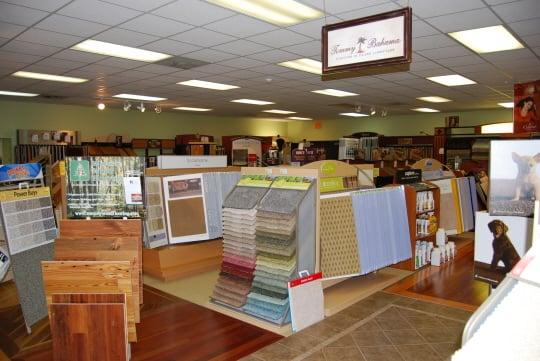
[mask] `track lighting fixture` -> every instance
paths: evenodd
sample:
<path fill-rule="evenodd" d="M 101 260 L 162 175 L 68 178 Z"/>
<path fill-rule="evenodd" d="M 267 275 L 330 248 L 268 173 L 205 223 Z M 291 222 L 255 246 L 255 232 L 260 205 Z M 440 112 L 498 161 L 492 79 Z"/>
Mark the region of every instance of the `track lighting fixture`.
<path fill-rule="evenodd" d="M 382 117 L 386 117 L 388 114 L 388 110 L 386 109 L 382 109 L 381 111 L 381 115 Z"/>
<path fill-rule="evenodd" d="M 127 112 L 128 111 L 131 109 L 131 103 L 129 101 L 125 101 L 123 106 L 123 110 Z"/>
<path fill-rule="evenodd" d="M 143 102 L 142 101 L 138 107 L 137 105 L 137 109 L 141 111 L 139 112 L 145 112 L 146 109 Z"/>
<path fill-rule="evenodd" d="M 99 110 L 103 110 L 107 107 L 106 106 L 103 102 L 99 102 L 101 103 L 98 103 L 97 107 Z"/>
<path fill-rule="evenodd" d="M 370 115 L 372 115 L 372 116 L 376 114 L 376 108 L 373 106 L 371 106 L 370 111 Z"/>
<path fill-rule="evenodd" d="M 158 105 L 155 105 L 155 106 L 154 110 L 156 114 L 160 114 L 162 112 L 162 108 Z"/>

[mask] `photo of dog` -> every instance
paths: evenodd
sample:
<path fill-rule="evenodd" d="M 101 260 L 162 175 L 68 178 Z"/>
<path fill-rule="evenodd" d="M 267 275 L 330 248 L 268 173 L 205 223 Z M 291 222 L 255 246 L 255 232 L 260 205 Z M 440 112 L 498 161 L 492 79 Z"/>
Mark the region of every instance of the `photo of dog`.
<path fill-rule="evenodd" d="M 540 200 L 540 177 L 537 172 L 537 166 L 540 162 L 540 152 L 533 156 L 522 156 L 515 152 L 512 152 L 512 159 L 517 164 L 518 172 L 516 179 L 516 191 L 514 200 L 527 199 L 533 199 Z"/>
<path fill-rule="evenodd" d="M 499 262 L 502 261 L 504 265 L 504 273 L 510 272 L 513 267 L 520 261 L 520 257 L 507 234 L 508 230 L 508 226 L 500 220 L 496 219 L 488 223 L 488 227 L 493 236 L 493 240 L 492 244 L 493 250 L 493 256 L 491 262 L 491 270 L 496 270 Z"/>

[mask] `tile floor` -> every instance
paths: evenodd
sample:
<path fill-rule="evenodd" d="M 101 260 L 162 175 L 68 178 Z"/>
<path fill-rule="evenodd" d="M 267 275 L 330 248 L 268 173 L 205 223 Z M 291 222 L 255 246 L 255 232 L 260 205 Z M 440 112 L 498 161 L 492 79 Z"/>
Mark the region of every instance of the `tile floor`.
<path fill-rule="evenodd" d="M 438 361 L 447 360 L 459 346 L 464 325 L 471 313 L 466 311 L 381 292 L 377 292 L 371 296 L 313 326 L 264 348 L 243 359 L 245 361 L 278 361 L 282 360 L 341 361 L 353 360 L 366 361 Z"/>

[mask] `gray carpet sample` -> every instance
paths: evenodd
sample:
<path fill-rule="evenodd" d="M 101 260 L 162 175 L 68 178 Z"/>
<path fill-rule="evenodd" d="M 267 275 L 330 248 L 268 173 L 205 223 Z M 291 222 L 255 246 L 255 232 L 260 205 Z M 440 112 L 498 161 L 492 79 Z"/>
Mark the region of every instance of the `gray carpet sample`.
<path fill-rule="evenodd" d="M 265 211 L 286 214 L 291 214 L 295 212 L 297 207 L 306 193 L 306 191 L 300 190 L 283 189 L 271 188 L 262 199 L 258 207 L 258 211 Z"/>
<path fill-rule="evenodd" d="M 28 328 L 29 328 L 48 314 L 46 303 L 41 266 L 41 261 L 49 261 L 53 260 L 54 254 L 54 243 L 50 243 L 15 254 L 11 256 L 14 278 L 25 322 Z"/>
<path fill-rule="evenodd" d="M 253 209 L 261 199 L 267 192 L 269 188 L 256 187 L 236 186 L 229 194 L 223 203 L 223 207 L 226 208 L 249 209 Z"/>

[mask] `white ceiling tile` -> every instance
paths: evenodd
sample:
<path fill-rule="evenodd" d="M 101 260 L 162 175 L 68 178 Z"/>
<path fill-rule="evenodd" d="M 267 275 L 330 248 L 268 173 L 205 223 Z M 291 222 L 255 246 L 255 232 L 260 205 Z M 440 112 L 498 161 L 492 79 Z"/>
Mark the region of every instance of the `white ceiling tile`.
<path fill-rule="evenodd" d="M 218 64 L 207 64 L 209 65 L 205 65 L 197 67 L 197 71 L 210 74 L 223 74 L 231 71 L 235 71 L 236 69 L 232 67 Z"/>
<path fill-rule="evenodd" d="M 491 53 L 483 54 L 484 58 L 494 63 L 503 62 L 516 62 L 518 60 L 529 58 L 535 58 L 534 54 L 528 49 L 524 48 L 525 49 L 520 49 L 505 51 Z"/>
<path fill-rule="evenodd" d="M 412 47 L 414 51 L 433 49 L 442 47 L 455 46 L 456 42 L 445 34 L 440 34 L 438 35 L 434 35 L 416 38 L 412 41 Z"/>
<path fill-rule="evenodd" d="M 319 58 L 321 51 L 321 45 L 320 41 L 313 41 L 305 43 L 282 48 L 282 50 L 297 54 L 304 57 L 308 57 Z"/>
<path fill-rule="evenodd" d="M 412 37 L 414 38 L 427 36 L 440 34 L 440 32 L 436 29 L 422 20 L 416 20 L 412 22 Z M 415 41 L 416 40 L 413 40 L 413 45 Z"/>
<path fill-rule="evenodd" d="M 115 57 L 110 57 L 99 61 L 94 64 L 98 65 L 111 66 L 123 69 L 131 69 L 139 67 L 145 63 L 137 61 L 126 59 L 119 58 Z"/>
<path fill-rule="evenodd" d="M 392 81 L 396 81 L 409 80 L 418 78 L 417 76 L 408 72 L 396 72 L 394 73 L 393 73 L 377 75 L 375 77 L 383 80 Z"/>
<path fill-rule="evenodd" d="M 321 35 L 322 27 L 328 24 L 332 24 L 341 22 L 341 19 L 333 16 L 327 16 L 329 17 L 314 20 L 295 25 L 288 27 L 288 29 L 313 38 L 316 39 L 321 39 Z"/>
<path fill-rule="evenodd" d="M 165 4 L 170 2 L 172 0 L 103 0 L 106 2 L 136 10 L 147 12 L 157 8 Z"/>
<path fill-rule="evenodd" d="M 266 51 L 248 56 L 250 58 L 257 60 L 265 61 L 274 63 L 287 61 L 296 59 L 298 57 L 294 54 L 283 51 L 275 49 L 275 50 Z"/>
<path fill-rule="evenodd" d="M 336 14 L 359 9 L 372 6 L 377 5 L 388 2 L 390 0 L 364 0 L 360 1 L 356 0 L 334 0 L 330 1 L 324 0 L 304 0 L 303 3 L 310 6 L 317 8 L 321 10 L 326 9 L 327 13 Z"/>
<path fill-rule="evenodd" d="M 136 47 L 155 41 L 159 39 L 158 37 L 128 30 L 117 28 L 113 28 L 103 32 L 98 35 L 93 37 L 93 39 L 106 42 L 127 46 Z"/>
<path fill-rule="evenodd" d="M 235 15 L 235 16 L 206 25 L 205 28 L 221 32 L 233 36 L 243 38 L 270 31 L 277 29 L 277 27 L 265 22 L 243 15 Z"/>
<path fill-rule="evenodd" d="M 16 5 L 19 5 L 31 8 L 45 11 L 49 12 L 53 12 L 64 5 L 70 2 L 72 0 L 3 0 L 4 2 L 9 3 Z"/>
<path fill-rule="evenodd" d="M 116 25 L 133 18 L 140 14 L 141 12 L 96 0 L 75 0 L 57 12 L 60 14 L 90 21 L 94 21 L 108 25 Z"/>
<path fill-rule="evenodd" d="M 441 68 L 441 66 L 431 61 L 413 61 L 410 67 L 410 71 L 414 71 L 413 72 L 422 70 L 433 69 Z"/>
<path fill-rule="evenodd" d="M 227 75 L 228 76 L 238 79 L 244 79 L 261 78 L 265 76 L 260 73 L 247 70 L 234 70 L 236 71 L 228 72 Z"/>
<path fill-rule="evenodd" d="M 231 53 L 237 55 L 243 56 L 268 50 L 270 49 L 269 47 L 256 43 L 246 40 L 241 39 L 234 41 L 212 47 L 214 49 Z"/>
<path fill-rule="evenodd" d="M 61 48 L 25 42 L 13 40 L 1 48 L 3 50 L 25 54 L 35 55 L 40 56 L 49 56 L 53 54 L 62 50 Z"/>
<path fill-rule="evenodd" d="M 497 25 L 501 25 L 501 20 L 488 8 L 483 8 L 464 12 L 463 12 L 458 15 L 447 15 L 435 17 L 425 20 L 429 23 L 441 31 L 446 33 L 450 32 L 466 30 Z"/>
<path fill-rule="evenodd" d="M 401 7 L 391 2 L 385 2 L 382 4 L 363 8 L 353 11 L 349 11 L 338 14 L 336 15 L 344 20 L 350 20 L 357 19 L 377 14 L 395 10 L 400 9 Z"/>
<path fill-rule="evenodd" d="M 222 19 L 235 15 L 236 13 L 219 6 L 210 4 L 204 1 L 194 0 L 180 0 L 162 7 L 151 13 L 182 22 L 197 26 L 201 26 Z"/>
<path fill-rule="evenodd" d="M 313 39 L 286 29 L 277 30 L 265 33 L 250 37 L 247 39 L 258 43 L 277 48 L 299 44 L 307 42 Z"/>
<path fill-rule="evenodd" d="M 204 49 L 189 53 L 184 55 L 189 58 L 205 61 L 212 63 L 234 58 L 236 56 L 231 54 L 223 52 L 210 49 Z"/>
<path fill-rule="evenodd" d="M 459 66 L 477 64 L 485 63 L 483 59 L 476 55 L 466 55 L 468 56 L 464 56 L 448 58 L 439 59 L 438 62 L 439 63 L 445 66 L 453 67 L 454 66 Z"/>
<path fill-rule="evenodd" d="M 201 49 L 201 47 L 168 39 L 163 39 L 140 47 L 145 49 L 174 55 L 180 55 L 184 54 Z"/>
<path fill-rule="evenodd" d="M 537 35 L 532 35 L 524 36 L 523 35 L 522 40 L 524 40 L 527 46 L 531 47 L 535 47 L 540 46 L 540 34 L 535 34 Z"/>
<path fill-rule="evenodd" d="M 506 22 L 515 22 L 529 19 L 538 18 L 540 13 L 540 1 L 536 0 L 525 0 L 494 6 L 491 8 Z"/>
<path fill-rule="evenodd" d="M 6 40 L 16 36 L 26 29 L 26 27 L 4 22 L 0 22 L 0 38 L 5 38 Z"/>
<path fill-rule="evenodd" d="M 71 17 L 54 14 L 52 14 L 34 26 L 37 28 L 71 35 L 84 37 L 88 37 L 105 30 L 109 27 L 108 26 L 84 20 L 76 19 Z"/>
<path fill-rule="evenodd" d="M 413 14 L 423 18 L 427 18 L 447 14 L 460 12 L 485 7 L 485 4 L 480 0 L 461 0 L 443 1 L 423 0 L 399 0 L 398 3 L 403 6 L 410 6 L 413 10 Z"/>
<path fill-rule="evenodd" d="M 246 58 L 244 57 L 238 57 L 240 58 L 236 58 L 219 62 L 219 64 L 232 67 L 235 68 L 240 68 L 240 69 L 244 68 L 246 69 L 260 66 L 264 66 L 266 63 L 258 60 Z"/>
<path fill-rule="evenodd" d="M 215 45 L 221 44 L 235 40 L 234 37 L 213 31 L 201 28 L 196 28 L 170 37 L 171 39 L 197 45 L 204 47 L 211 47 Z"/>
<path fill-rule="evenodd" d="M 146 79 L 154 77 L 154 74 L 143 72 L 136 70 L 128 70 L 120 73 L 114 74 L 120 76 L 121 76 L 132 79 Z"/>
<path fill-rule="evenodd" d="M 167 74 L 175 72 L 179 69 L 176 68 L 157 64 L 148 64 L 140 67 L 136 69 L 137 71 L 146 72 L 154 74 Z"/>
<path fill-rule="evenodd" d="M 57 33 L 39 29 L 30 28 L 15 39 L 28 42 L 38 44 L 54 46 L 63 48 L 72 46 L 79 42 L 83 40 L 83 38 L 70 35 Z"/>
<path fill-rule="evenodd" d="M 106 58 L 106 56 L 95 54 L 84 52 L 68 49 L 67 49 L 53 55 L 52 57 L 55 58 L 68 60 L 81 62 L 88 63 L 92 63 Z"/>
<path fill-rule="evenodd" d="M 540 33 L 540 18 L 536 18 L 507 24 L 517 35 L 522 36 L 532 35 Z"/>
<path fill-rule="evenodd" d="M 119 27 L 148 34 L 165 37 L 179 33 L 193 28 L 194 26 L 183 23 L 158 16 L 150 14 L 145 14 L 118 26 Z"/>
<path fill-rule="evenodd" d="M 108 65 L 98 64 L 92 64 L 72 71 L 69 73 L 81 73 L 92 74 L 92 79 L 97 77 L 116 73 L 124 71 L 125 69 Z"/>
<path fill-rule="evenodd" d="M 88 65 L 88 63 L 67 60 L 48 57 L 36 63 L 37 65 L 46 66 L 56 67 L 64 69 L 66 71 L 82 67 Z"/>
<path fill-rule="evenodd" d="M 468 55 L 472 55 L 473 53 L 462 46 L 448 46 L 450 47 L 445 47 L 437 49 L 433 49 L 423 50 L 418 51 L 421 55 L 434 60 L 451 57 L 463 56 Z"/>
<path fill-rule="evenodd" d="M 48 14 L 47 12 L 11 4 L 2 3 L 1 7 L 0 16 L 0 21 L 12 23 L 18 25 L 28 26 L 32 25 L 47 16 Z"/>
<path fill-rule="evenodd" d="M 290 68 L 285 67 L 272 64 L 267 64 L 269 65 L 266 65 L 255 67 L 251 69 L 250 70 L 258 72 L 263 74 L 272 75 L 280 74 L 288 72 L 290 72 Z"/>
<path fill-rule="evenodd" d="M 9 61 L 14 62 L 28 64 L 39 61 L 43 58 L 42 56 L 38 56 L 18 53 L 10 52 L 2 50 L 0 50 L 0 59 L 2 59 L 2 63 L 5 61 Z"/>

